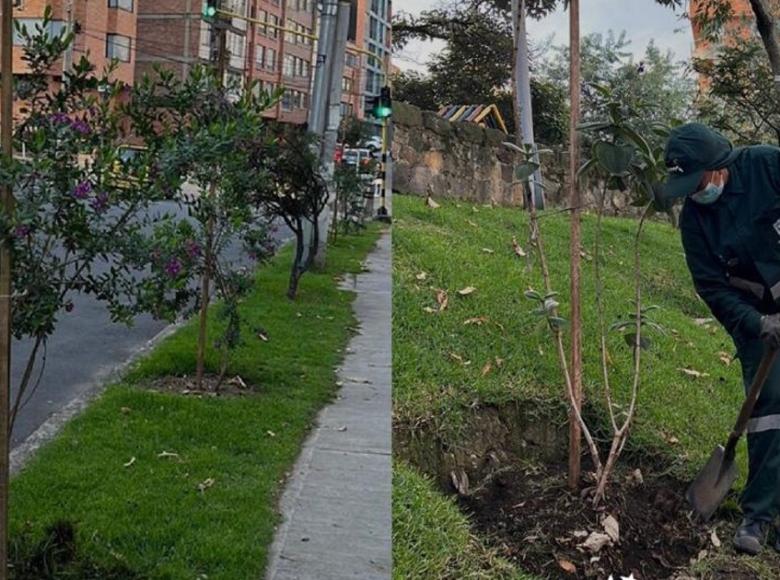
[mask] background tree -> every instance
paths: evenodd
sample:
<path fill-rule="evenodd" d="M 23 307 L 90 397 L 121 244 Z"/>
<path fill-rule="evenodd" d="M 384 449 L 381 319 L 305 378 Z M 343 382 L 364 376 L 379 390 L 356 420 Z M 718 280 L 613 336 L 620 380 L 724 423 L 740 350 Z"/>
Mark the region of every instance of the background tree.
<path fill-rule="evenodd" d="M 268 142 L 256 142 L 250 151 L 255 171 L 267 175 L 268 180 L 257 180 L 252 190 L 252 206 L 267 213 L 268 217 L 275 217 L 283 220 L 296 237 L 296 254 L 291 270 L 287 294 L 290 299 L 296 298 L 301 277 L 311 267 L 321 233 L 317 217 L 326 205 L 329 196 L 326 183 L 320 172 L 320 167 L 311 135 L 292 125 L 277 124 L 271 129 L 275 138 Z M 313 234 L 308 238 L 304 235 L 307 224 L 311 224 Z M 309 245 L 306 261 L 302 259 L 307 238 Z"/>
<path fill-rule="evenodd" d="M 436 85 L 430 76 L 416 71 L 401 71 L 392 76 L 393 96 L 394 99 L 414 105 L 424 110 L 435 111 L 439 109 L 441 105 L 436 93 Z"/>
<path fill-rule="evenodd" d="M 748 144 L 759 142 L 772 142 L 780 144 L 780 95 L 773 80 L 770 66 L 763 48 L 758 42 L 748 42 L 722 48 L 714 60 L 704 59 L 694 59 L 694 68 L 707 79 L 707 88 L 697 101 L 699 113 L 704 120 L 739 143 Z"/>

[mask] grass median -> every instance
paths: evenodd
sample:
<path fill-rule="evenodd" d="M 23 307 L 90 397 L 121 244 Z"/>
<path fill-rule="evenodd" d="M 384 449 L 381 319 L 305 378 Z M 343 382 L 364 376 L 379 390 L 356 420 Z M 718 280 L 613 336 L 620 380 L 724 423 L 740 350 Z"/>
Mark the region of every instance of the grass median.
<path fill-rule="evenodd" d="M 56 439 L 44 447 L 11 484 L 12 533 L 21 554 L 35 549 L 28 544 L 40 541 L 48 527 L 59 522 L 73 523 L 76 532 L 74 564 L 63 563 L 60 577 L 87 577 L 85 561 L 96 578 L 240 579 L 261 577 L 277 520 L 276 505 L 286 471 L 290 468 L 317 411 L 332 398 L 336 389 L 336 369 L 356 322 L 350 306 L 354 295 L 338 288 L 338 278 L 347 273 L 359 273 L 381 230 L 373 226 L 360 235 L 341 238 L 329 249 L 327 269 L 304 276 L 297 301 L 291 302 L 285 296 L 292 250 L 288 247 L 258 271 L 253 291 L 241 304 L 247 338 L 232 355 L 229 376 L 238 375 L 257 390 L 251 394 L 233 397 L 183 396 L 144 389 L 142 385 L 151 378 L 194 373 L 197 326 L 193 319 L 132 368 L 121 383 L 113 385 L 81 415 L 70 422 Z M 207 367 L 217 371 L 218 352 L 208 352 Z M 259 340 L 251 330 L 261 326 L 268 341 Z"/>

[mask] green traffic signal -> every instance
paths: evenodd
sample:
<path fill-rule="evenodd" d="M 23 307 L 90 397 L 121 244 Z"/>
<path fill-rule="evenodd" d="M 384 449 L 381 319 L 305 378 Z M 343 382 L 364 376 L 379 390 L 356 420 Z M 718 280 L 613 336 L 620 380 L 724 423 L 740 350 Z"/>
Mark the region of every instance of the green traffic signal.
<path fill-rule="evenodd" d="M 376 107 L 374 111 L 374 116 L 377 118 L 386 118 L 392 116 L 392 108 L 383 104 Z"/>
<path fill-rule="evenodd" d="M 215 18 L 218 11 L 217 0 L 205 0 L 203 4 L 202 14 L 204 18 L 210 20 Z"/>

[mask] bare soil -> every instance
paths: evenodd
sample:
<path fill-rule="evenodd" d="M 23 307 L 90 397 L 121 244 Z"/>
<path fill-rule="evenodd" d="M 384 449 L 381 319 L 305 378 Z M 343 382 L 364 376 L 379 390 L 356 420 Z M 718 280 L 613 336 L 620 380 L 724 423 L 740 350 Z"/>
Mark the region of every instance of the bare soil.
<path fill-rule="evenodd" d="M 207 397 L 240 397 L 259 393 L 260 389 L 245 382 L 240 376 L 226 376 L 221 382 L 217 375 L 208 374 L 204 376 L 202 387 L 198 387 L 194 376 L 167 376 L 156 378 L 147 382 L 143 386 L 151 390 L 188 396 Z"/>
<path fill-rule="evenodd" d="M 607 578 L 612 574 L 615 580 L 632 575 L 636 579 L 691 578 L 685 571 L 694 562 L 716 552 L 728 551 L 737 515 L 733 513 L 720 514 L 717 522 L 708 526 L 693 521 L 684 496 L 687 483 L 664 476 L 653 478 L 650 473 L 637 478 L 634 471 L 617 475 L 602 508 L 595 509 L 587 498 L 588 488 L 578 493 L 571 493 L 566 484 L 565 466 L 542 465 L 510 467 L 492 477 L 482 487 L 459 499 L 462 510 L 470 514 L 477 528 L 502 550 L 503 555 L 525 570 L 541 577 L 562 578 Z M 730 558 L 725 569 L 713 569 L 705 577 L 737 579 L 758 577 L 741 563 L 739 558 Z M 600 534 L 601 543 L 609 535 L 603 522 L 610 515 L 618 524 L 618 540 L 610 540 L 598 549 L 585 545 L 592 533 Z"/>

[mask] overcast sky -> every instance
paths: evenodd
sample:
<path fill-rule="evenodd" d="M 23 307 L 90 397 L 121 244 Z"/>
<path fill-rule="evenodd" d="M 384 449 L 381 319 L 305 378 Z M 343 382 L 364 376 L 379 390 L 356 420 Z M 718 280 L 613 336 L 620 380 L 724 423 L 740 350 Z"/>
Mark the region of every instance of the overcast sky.
<path fill-rule="evenodd" d="M 660 49 L 669 49 L 681 60 L 689 58 L 693 47 L 693 41 L 689 21 L 681 19 L 682 10 L 674 11 L 656 4 L 651 0 L 582 0 L 581 5 L 581 33 L 585 34 L 613 30 L 617 33 L 625 30 L 632 43 L 630 48 L 636 56 L 643 54 L 646 46 L 652 38 Z M 528 28 L 531 41 L 546 39 L 553 34 L 555 45 L 568 44 L 568 13 L 560 9 L 540 21 L 529 19 Z M 403 69 L 424 70 L 424 65 L 430 55 L 440 50 L 441 42 L 413 42 L 394 56 L 394 63 Z M 437 6 L 441 0 L 393 0 L 393 12 L 405 12 L 415 14 Z"/>

